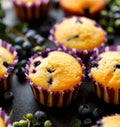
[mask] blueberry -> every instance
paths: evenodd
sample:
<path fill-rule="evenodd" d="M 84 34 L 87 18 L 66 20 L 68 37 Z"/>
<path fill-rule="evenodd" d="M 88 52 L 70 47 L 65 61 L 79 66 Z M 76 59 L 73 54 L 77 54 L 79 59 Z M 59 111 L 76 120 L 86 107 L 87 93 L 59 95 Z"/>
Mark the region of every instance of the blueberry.
<path fill-rule="evenodd" d="M 36 61 L 32 64 L 34 64 L 34 67 L 36 67 L 42 63 L 40 61 Z"/>
<path fill-rule="evenodd" d="M 42 46 L 45 42 L 45 38 L 41 36 L 37 36 L 36 41 L 37 45 L 38 45 Z"/>
<path fill-rule="evenodd" d="M 15 45 L 14 47 L 16 50 L 19 56 L 20 53 L 21 55 L 22 49 L 23 48 L 19 45 Z"/>
<path fill-rule="evenodd" d="M 15 72 L 15 73 L 17 77 L 20 82 L 24 82 L 26 78 L 25 77 L 25 71 L 24 67 L 20 67 L 16 69 Z"/>
<path fill-rule="evenodd" d="M 3 99 L 7 102 L 11 102 L 13 100 L 14 96 L 12 91 L 6 91 L 3 95 Z"/>
<path fill-rule="evenodd" d="M 26 67 L 25 66 L 27 62 L 27 60 L 26 59 L 22 59 L 20 62 L 20 66 Z"/>
<path fill-rule="evenodd" d="M 87 104 L 82 104 L 84 105 L 80 105 L 78 109 L 78 113 L 81 118 L 85 118 L 89 116 L 91 116 L 91 111 L 92 113 L 90 106 Z"/>
<path fill-rule="evenodd" d="M 27 38 L 31 40 L 32 38 L 33 40 L 34 35 L 35 37 L 36 31 L 34 30 L 28 30 L 25 35 Z"/>
<path fill-rule="evenodd" d="M 3 64 L 7 69 L 10 65 L 10 64 L 6 62 L 3 62 Z"/>
<path fill-rule="evenodd" d="M 120 69 L 120 64 L 118 64 L 113 67 L 116 69 Z"/>
<path fill-rule="evenodd" d="M 22 46 L 23 48 L 23 49 L 27 50 L 31 50 L 32 46 L 30 42 L 29 41 L 25 41 Z"/>
<path fill-rule="evenodd" d="M 95 108 L 92 112 L 92 116 L 93 120 L 97 120 L 104 115 L 104 114 L 103 110 L 99 108 Z"/>
<path fill-rule="evenodd" d="M 114 13 L 113 18 L 114 16 L 115 21 L 117 19 L 120 19 L 120 13 Z"/>
<path fill-rule="evenodd" d="M 29 27 L 28 29 L 27 27 L 23 29 L 22 32 L 24 34 L 25 34 L 29 31 Z"/>
<path fill-rule="evenodd" d="M 83 122 L 84 126 L 85 127 L 90 127 L 92 124 L 92 120 L 90 118 L 86 118 L 86 120 L 85 118 Z"/>
<path fill-rule="evenodd" d="M 16 37 L 15 40 L 16 44 L 21 45 L 22 45 L 22 44 L 24 41 L 22 37 Z"/>
<path fill-rule="evenodd" d="M 45 112 L 41 111 L 36 111 L 35 114 L 35 118 L 40 121 L 45 122 L 46 119 L 47 121 L 47 116 Z"/>
<path fill-rule="evenodd" d="M 111 34 L 107 36 L 108 40 L 108 44 L 113 44 L 115 40 L 115 36 Z"/>

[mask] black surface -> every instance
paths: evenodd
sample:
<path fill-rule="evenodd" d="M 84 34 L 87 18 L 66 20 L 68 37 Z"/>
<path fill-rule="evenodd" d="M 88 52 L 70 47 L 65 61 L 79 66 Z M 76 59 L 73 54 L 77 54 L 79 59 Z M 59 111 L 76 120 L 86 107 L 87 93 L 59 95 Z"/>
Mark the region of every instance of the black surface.
<path fill-rule="evenodd" d="M 92 91 L 91 85 L 91 81 L 90 80 L 86 78 L 81 87 L 81 89 L 78 97 L 75 102 L 74 102 L 70 105 L 66 107 L 55 109 L 46 107 L 41 105 L 35 100 L 29 84 L 25 82 L 21 83 L 18 81 L 16 76 L 14 74 L 13 82 L 11 90 L 14 94 L 14 98 L 11 104 L 6 103 L 8 102 L 4 103 L 0 100 L 0 106 L 2 106 L 6 111 L 9 114 L 12 109 L 13 109 L 13 111 L 12 122 L 18 120 L 22 119 L 22 116 L 27 113 L 30 112 L 34 113 L 34 112 L 38 110 L 42 110 L 46 112 L 49 118 L 54 124 L 55 127 L 68 127 L 69 124 L 72 119 L 77 118 L 78 114 L 78 111 L 77 111 L 80 104 L 88 103 L 94 106 L 99 107 L 103 109 L 103 111 L 107 112 L 107 114 L 116 113 L 120 113 L 120 107 L 119 105 L 115 105 L 107 104 L 97 98 Z M 64 16 L 62 11 L 59 9 L 51 9 L 49 13 L 49 15 L 42 23 L 44 23 L 50 18 L 54 20 L 52 22 L 53 24 L 59 20 Z M 8 9 L 7 12 L 6 18 L 4 20 L 5 23 L 9 25 L 12 25 L 19 21 L 14 14 L 13 10 L 12 9 Z M 40 26 L 41 23 L 37 23 L 37 25 L 35 24 L 29 25 L 30 28 L 33 28 L 40 32 L 41 24 Z M 120 43 L 119 39 L 120 38 L 116 37 L 116 41 L 111 45 L 116 45 Z M 47 47 L 54 47 L 53 43 L 49 42 L 46 43 Z M 48 35 L 43 35 L 46 36 Z"/>

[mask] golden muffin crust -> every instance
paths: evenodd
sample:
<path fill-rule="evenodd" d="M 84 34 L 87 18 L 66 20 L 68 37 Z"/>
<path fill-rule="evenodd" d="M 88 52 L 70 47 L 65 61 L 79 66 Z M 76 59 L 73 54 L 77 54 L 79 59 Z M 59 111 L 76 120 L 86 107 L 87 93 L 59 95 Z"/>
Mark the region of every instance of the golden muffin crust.
<path fill-rule="evenodd" d="M 101 122 L 102 122 L 102 126 L 105 127 L 120 127 L 120 116 L 118 115 L 114 115 L 112 116 L 108 116 L 103 118 Z"/>
<path fill-rule="evenodd" d="M 91 67 L 91 72 L 90 72 L 93 79 L 99 83 L 104 86 L 108 86 L 107 87 L 116 89 L 120 88 L 120 52 L 114 51 L 107 51 L 109 52 L 105 52 L 101 54 L 100 54 L 96 62 L 95 61 L 95 66 L 93 65 L 92 69 Z"/>
<path fill-rule="evenodd" d="M 13 64 L 14 60 L 14 57 L 12 53 L 11 53 L 6 49 L 2 47 L 0 47 L 0 77 L 4 76 L 7 72 L 7 68 L 8 69 L 5 64 Z"/>
<path fill-rule="evenodd" d="M 92 20 L 84 17 L 79 18 L 75 17 L 71 17 L 71 18 L 66 19 L 61 23 L 57 25 L 55 31 L 54 36 L 55 40 L 62 44 L 62 45 L 67 47 L 71 49 L 74 48 L 78 50 L 90 50 L 101 45 L 103 42 L 104 44 L 105 38 L 105 34 L 102 28 L 101 27 L 97 27 L 95 23 L 96 22 Z"/>
<path fill-rule="evenodd" d="M 88 9 L 87 8 L 89 9 L 89 13 L 92 14 L 99 12 L 100 10 L 104 8 L 106 4 L 106 0 L 59 0 L 60 5 L 65 9 L 71 11 L 75 13 L 82 14 L 84 14 L 84 9 Z"/>
<path fill-rule="evenodd" d="M 29 77 L 31 82 L 36 85 L 49 90 L 51 91 L 55 91 L 66 90 L 72 88 L 76 85 L 79 84 L 82 78 L 82 68 L 78 61 L 72 56 L 64 52 L 58 51 L 52 51 L 54 52 L 50 52 L 48 56 L 45 58 L 40 57 L 40 56 L 36 58 L 31 62 L 29 70 L 28 77 Z M 36 65 L 38 66 L 35 66 Z"/>
<path fill-rule="evenodd" d="M 0 127 L 6 127 L 6 125 L 3 119 L 0 117 Z"/>

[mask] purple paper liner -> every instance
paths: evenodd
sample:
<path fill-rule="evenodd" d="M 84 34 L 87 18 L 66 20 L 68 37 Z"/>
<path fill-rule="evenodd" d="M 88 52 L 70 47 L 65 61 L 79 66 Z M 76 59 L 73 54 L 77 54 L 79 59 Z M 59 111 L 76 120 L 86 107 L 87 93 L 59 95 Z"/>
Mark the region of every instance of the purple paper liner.
<path fill-rule="evenodd" d="M 3 74 L 3 77 L 0 78 L 0 92 L 3 92 L 7 90 L 11 87 L 12 79 L 13 74 L 12 74 L 14 70 L 14 68 L 16 64 L 18 61 L 18 56 L 16 51 L 12 45 L 3 40 L 0 40 L 0 46 L 1 46 L 6 49 L 12 54 L 13 54 L 14 58 L 14 63 L 10 65 L 10 68 L 9 66 L 7 72 L 4 76 Z"/>
<path fill-rule="evenodd" d="M 104 37 L 104 42 L 102 42 L 100 46 L 92 49 L 90 50 L 85 50 L 87 49 L 83 50 L 79 50 L 75 49 L 76 48 L 71 49 L 67 47 L 66 47 L 60 43 L 60 42 L 55 39 L 54 33 L 56 29 L 59 25 L 60 24 L 65 20 L 69 18 L 71 18 L 75 17 L 80 21 L 81 16 L 70 16 L 72 17 L 68 17 L 63 19 L 54 25 L 50 30 L 49 40 L 50 40 L 54 43 L 55 43 L 56 46 L 65 49 L 63 48 L 68 48 L 68 49 L 73 51 L 73 52 L 77 54 L 77 56 L 81 58 L 84 64 L 85 63 L 87 66 L 89 58 L 92 54 L 97 52 L 103 48 L 104 48 L 105 45 L 107 41 L 107 35 L 103 28 L 99 25 L 101 24 L 99 24 L 95 21 L 94 20 L 94 24 L 96 27 L 100 27 L 104 32 L 105 38 Z"/>
<path fill-rule="evenodd" d="M 43 105 L 45 105 L 49 107 L 60 107 L 65 106 L 69 104 L 74 100 L 75 100 L 78 94 L 80 87 L 81 84 L 85 77 L 85 67 L 83 63 L 82 65 L 82 60 L 80 58 L 76 57 L 74 53 L 70 50 L 66 49 L 67 50 L 64 50 L 60 48 L 56 49 L 58 48 L 55 48 L 51 49 L 47 49 L 41 52 L 34 54 L 29 60 L 26 65 L 25 74 L 28 81 L 29 82 L 34 95 L 37 101 L 41 103 Z M 82 78 L 79 84 L 75 84 L 77 85 L 69 89 L 62 91 L 50 91 L 37 86 L 38 85 L 33 84 L 30 80 L 28 75 L 29 71 L 28 73 L 29 67 L 30 65 L 32 60 L 39 56 L 42 56 L 43 58 L 47 56 L 50 52 L 52 52 L 53 51 L 60 51 L 68 53 L 77 59 L 79 63 L 80 63 L 83 70 Z"/>
<path fill-rule="evenodd" d="M 6 127 L 12 127 L 12 125 L 9 117 L 4 110 L 0 107 L 0 117 L 2 118 L 6 125 Z"/>
<path fill-rule="evenodd" d="M 41 0 L 33 2 L 21 2 L 17 0 L 12 0 L 14 9 L 17 16 L 22 19 L 25 20 L 29 21 L 33 20 L 37 20 L 43 17 L 45 17 L 48 12 L 51 5 L 51 0 Z"/>
<path fill-rule="evenodd" d="M 89 66 L 88 73 L 90 74 L 88 74 L 93 83 L 92 83 L 94 91 L 98 97 L 108 103 L 115 104 L 120 104 L 120 91 L 119 87 L 118 89 L 111 88 L 104 86 L 93 79 L 93 78 L 90 73 L 90 70 L 92 66 L 92 61 L 96 60 L 94 59 L 97 58 L 98 55 L 104 52 L 111 51 L 119 51 L 120 53 L 120 45 L 115 45 L 117 46 L 107 46 L 103 49 L 96 53 L 91 57 L 91 62 L 88 63 L 90 63 Z"/>

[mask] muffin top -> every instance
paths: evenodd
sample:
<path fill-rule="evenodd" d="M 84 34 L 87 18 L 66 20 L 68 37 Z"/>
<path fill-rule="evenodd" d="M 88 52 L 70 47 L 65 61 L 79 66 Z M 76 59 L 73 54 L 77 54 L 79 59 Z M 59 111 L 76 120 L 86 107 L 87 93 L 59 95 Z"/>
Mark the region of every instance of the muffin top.
<path fill-rule="evenodd" d="M 0 46 L 0 77 L 4 77 L 3 76 L 8 73 L 7 72 L 9 66 L 14 63 L 14 59 L 15 59 L 13 55 L 10 51 L 7 51 L 9 50 L 5 48 Z"/>
<path fill-rule="evenodd" d="M 87 9 L 89 9 L 90 14 L 95 14 L 93 13 L 97 12 L 105 7 L 106 3 L 106 0 L 59 0 L 61 6 L 62 6 L 68 10 L 72 10 L 73 12 L 77 12 L 81 14 L 84 14 L 84 10 Z"/>
<path fill-rule="evenodd" d="M 120 88 L 120 52 L 114 51 L 106 51 L 108 52 L 101 53 L 96 60 L 92 62 L 92 67 L 90 73 L 90 74 L 93 79 L 94 80 L 101 84 L 102 85 L 103 85 L 110 88 L 114 88 L 115 89 Z"/>
<path fill-rule="evenodd" d="M 82 68 L 79 62 L 72 56 L 67 53 L 59 51 L 51 51 L 53 52 L 49 52 L 48 56 L 44 58 L 43 58 L 40 56 L 37 57 L 31 61 L 30 66 L 28 72 L 28 76 L 31 82 L 36 85 L 46 89 L 52 91 L 66 90 L 72 88 L 81 82 L 82 76 Z"/>
<path fill-rule="evenodd" d="M 90 50 L 94 48 L 98 47 L 105 42 L 105 33 L 104 31 L 95 21 L 85 17 L 75 17 L 75 16 L 73 17 L 64 19 L 64 20 L 55 26 L 54 33 L 53 32 L 54 36 L 55 41 L 56 41 L 66 47 L 72 49 L 74 48 L 78 50 Z"/>
<path fill-rule="evenodd" d="M 101 121 L 98 121 L 98 125 L 97 125 L 93 127 L 101 127 L 99 126 L 104 127 L 120 127 L 120 115 L 111 115 L 113 116 L 109 116 L 103 117 Z"/>
<path fill-rule="evenodd" d="M 6 127 L 6 125 L 3 119 L 0 117 L 0 127 Z"/>

